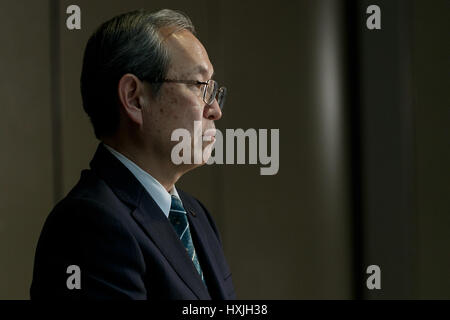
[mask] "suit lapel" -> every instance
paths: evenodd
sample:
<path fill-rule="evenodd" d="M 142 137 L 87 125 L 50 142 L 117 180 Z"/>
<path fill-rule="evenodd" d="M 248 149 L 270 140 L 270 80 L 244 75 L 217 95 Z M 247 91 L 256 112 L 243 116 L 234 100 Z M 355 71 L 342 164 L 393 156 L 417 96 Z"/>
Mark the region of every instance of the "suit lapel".
<path fill-rule="evenodd" d="M 199 299 L 211 299 L 194 265 L 187 254 L 181 242 L 178 238 L 172 226 L 167 218 L 154 201 L 149 195 L 145 194 L 142 199 L 141 206 L 134 211 L 133 215 L 138 222 L 166 258 L 172 267 L 180 277 Z"/>
<path fill-rule="evenodd" d="M 91 163 L 91 167 L 95 173 L 99 175 L 111 188 L 118 197 L 123 201 L 134 207 L 132 215 L 141 227 L 153 242 L 159 249 L 172 267 L 180 277 L 199 299 L 211 299 L 211 298 L 194 266 L 181 242 L 178 238 L 170 222 L 153 199 L 129 170 L 104 147 L 103 144 L 100 144 Z"/>

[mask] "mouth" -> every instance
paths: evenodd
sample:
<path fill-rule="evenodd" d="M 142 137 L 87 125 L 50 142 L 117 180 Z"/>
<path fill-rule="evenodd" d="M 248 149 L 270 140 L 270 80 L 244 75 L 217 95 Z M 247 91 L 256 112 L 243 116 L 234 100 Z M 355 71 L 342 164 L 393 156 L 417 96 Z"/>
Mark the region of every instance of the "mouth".
<path fill-rule="evenodd" d="M 215 128 L 211 128 L 206 130 L 205 131 L 203 134 L 204 137 L 209 137 L 207 138 L 214 139 L 215 141 L 216 130 Z"/>

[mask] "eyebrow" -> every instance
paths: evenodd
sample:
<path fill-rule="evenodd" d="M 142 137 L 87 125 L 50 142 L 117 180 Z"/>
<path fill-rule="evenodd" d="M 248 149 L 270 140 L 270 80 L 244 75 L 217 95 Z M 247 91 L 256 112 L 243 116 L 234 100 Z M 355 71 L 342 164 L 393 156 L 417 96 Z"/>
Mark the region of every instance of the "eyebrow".
<path fill-rule="evenodd" d="M 208 74 L 208 70 L 202 66 L 200 65 L 196 66 L 193 70 L 194 72 L 206 75 Z M 211 76 L 211 80 L 214 77 L 215 73 L 215 72 L 214 70 Z"/>

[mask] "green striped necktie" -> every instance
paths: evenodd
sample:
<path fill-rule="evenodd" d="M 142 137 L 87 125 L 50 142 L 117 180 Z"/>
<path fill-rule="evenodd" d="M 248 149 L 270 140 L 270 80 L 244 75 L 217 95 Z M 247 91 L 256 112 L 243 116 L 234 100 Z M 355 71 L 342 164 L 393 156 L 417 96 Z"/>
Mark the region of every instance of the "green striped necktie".
<path fill-rule="evenodd" d="M 179 238 L 186 249 L 187 252 L 199 274 L 202 280 L 206 285 L 203 274 L 193 243 L 190 231 L 186 212 L 184 208 L 180 199 L 172 194 L 171 208 L 169 214 L 169 219 L 173 226 Z"/>

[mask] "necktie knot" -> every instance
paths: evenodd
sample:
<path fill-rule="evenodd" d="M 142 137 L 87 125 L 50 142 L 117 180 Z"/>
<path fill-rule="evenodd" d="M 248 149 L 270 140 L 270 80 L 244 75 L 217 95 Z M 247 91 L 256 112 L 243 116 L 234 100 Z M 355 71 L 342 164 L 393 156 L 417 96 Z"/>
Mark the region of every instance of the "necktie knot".
<path fill-rule="evenodd" d="M 172 195 L 171 197 L 172 199 L 171 203 L 170 214 L 179 215 L 185 215 L 186 213 L 181 201 L 178 197 Z"/>
<path fill-rule="evenodd" d="M 172 199 L 171 206 L 169 214 L 169 219 L 178 234 L 179 234 L 185 230 L 188 226 L 188 222 L 185 209 L 184 208 L 181 201 L 178 197 L 172 195 Z"/>

